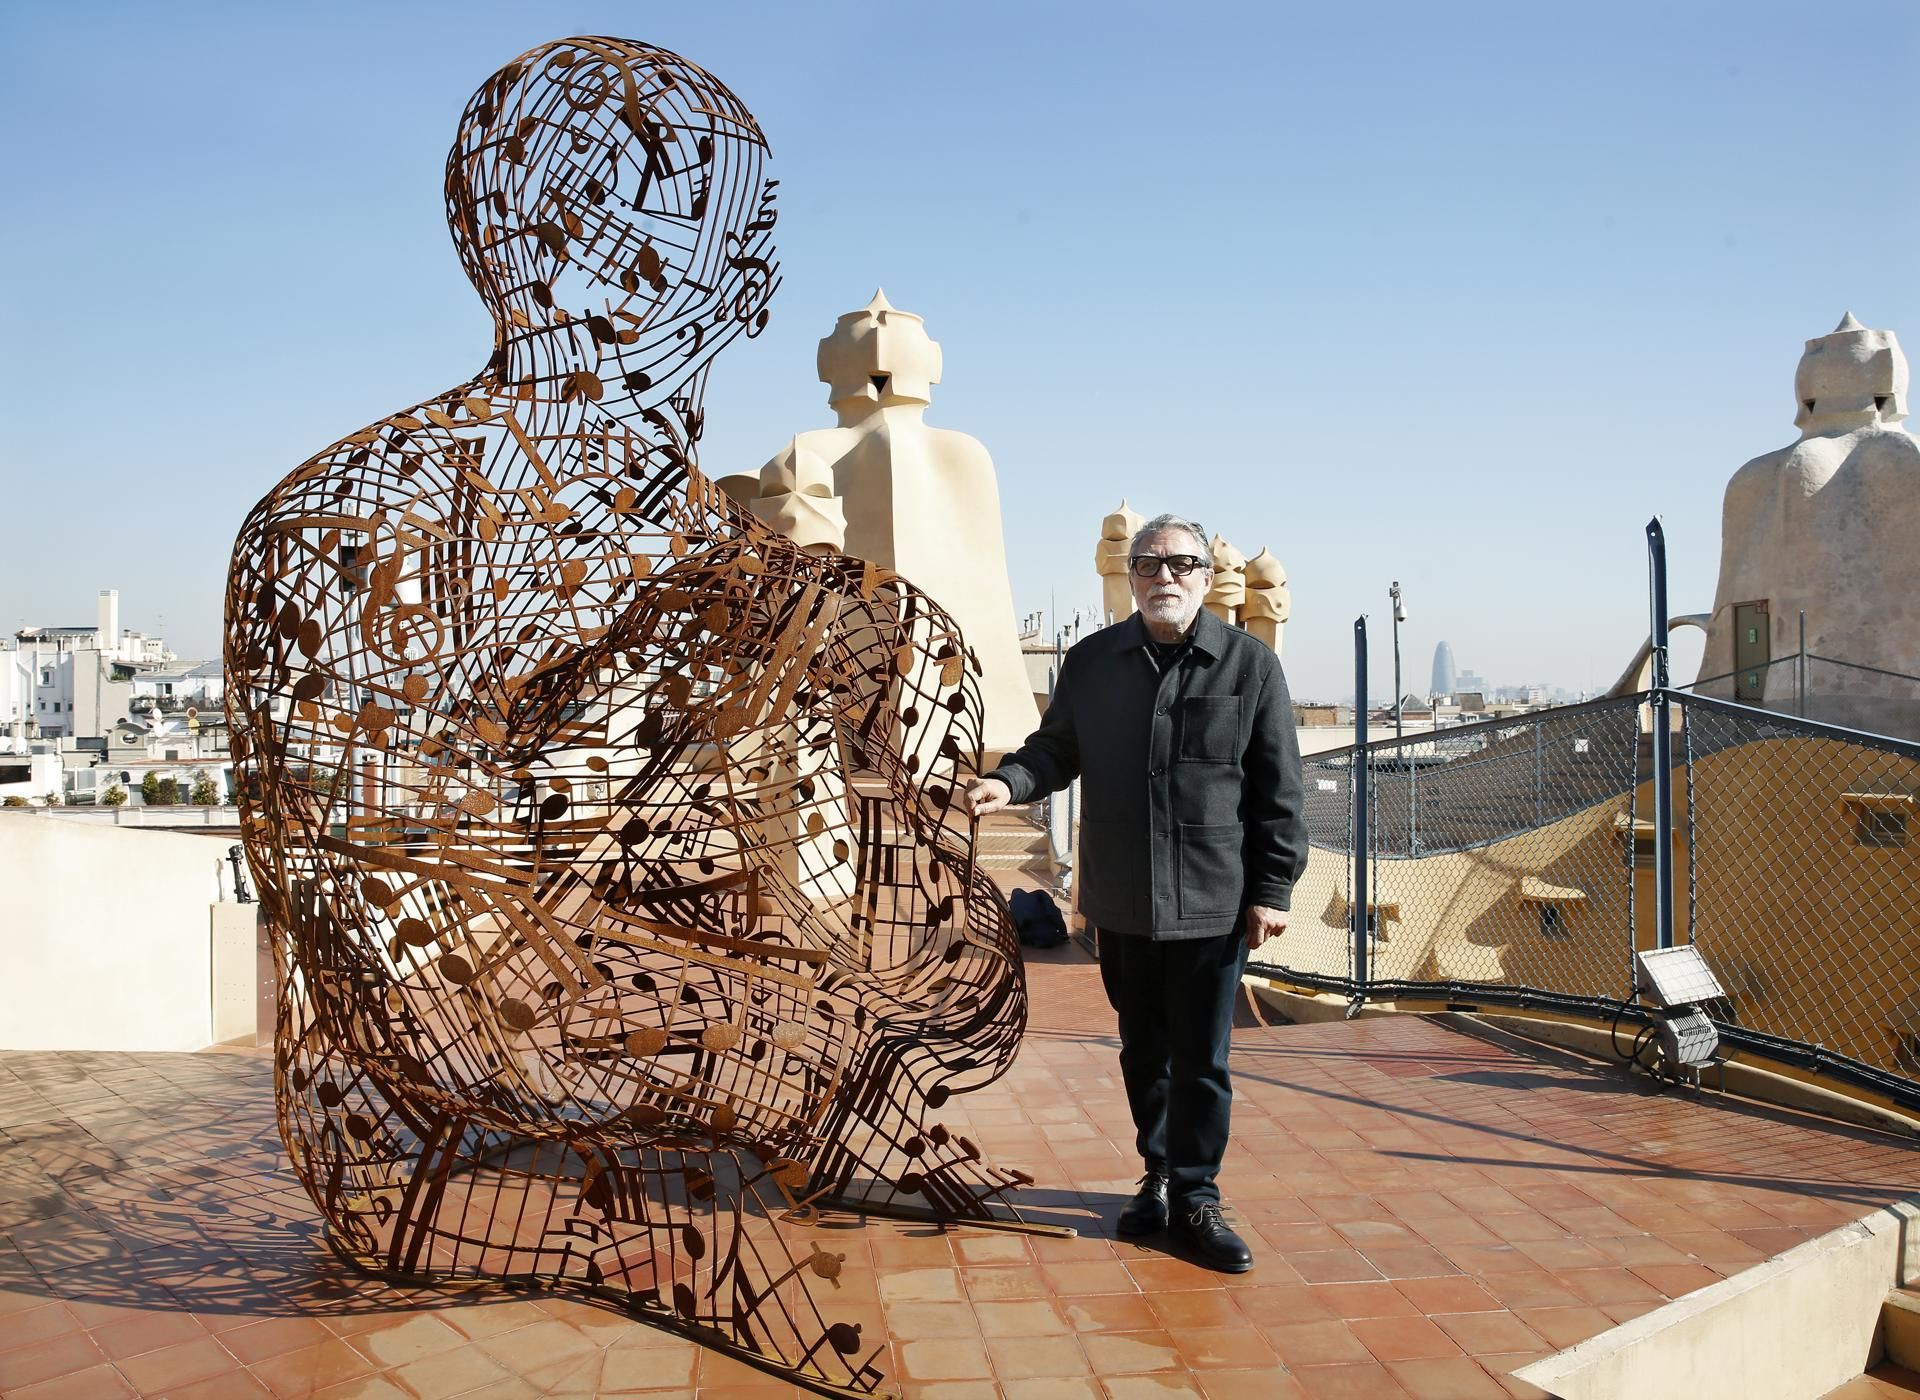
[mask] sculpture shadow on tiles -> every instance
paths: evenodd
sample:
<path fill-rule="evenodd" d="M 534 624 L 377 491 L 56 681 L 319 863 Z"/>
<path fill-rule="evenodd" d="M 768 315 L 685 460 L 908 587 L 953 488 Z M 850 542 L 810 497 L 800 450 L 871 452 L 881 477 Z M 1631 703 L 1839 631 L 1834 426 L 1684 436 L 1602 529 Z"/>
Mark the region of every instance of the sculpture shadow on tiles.
<path fill-rule="evenodd" d="M 678 56 L 621 39 L 577 38 L 537 47 L 488 78 L 466 107 L 446 171 L 447 212 L 460 257 L 496 322 L 494 352 L 476 377 L 343 438 L 292 472 L 254 508 L 240 531 L 227 600 L 227 694 L 248 850 L 279 964 L 276 1069 L 281 1136 L 339 1251 L 385 1276 L 570 1282 L 820 1389 L 872 1390 L 875 1340 L 833 1314 L 838 1257 L 805 1227 L 822 1205 L 1014 1224 L 1003 1193 L 1023 1182 L 934 1121 L 941 1104 L 1007 1069 L 1026 1021 L 1024 983 L 1005 906 L 977 866 L 956 783 L 980 758 L 978 666 L 945 612 L 885 566 L 798 547 L 732 504 L 695 469 L 703 381 L 719 348 L 762 327 L 777 278 L 765 140 L 752 115 L 719 80 Z"/>

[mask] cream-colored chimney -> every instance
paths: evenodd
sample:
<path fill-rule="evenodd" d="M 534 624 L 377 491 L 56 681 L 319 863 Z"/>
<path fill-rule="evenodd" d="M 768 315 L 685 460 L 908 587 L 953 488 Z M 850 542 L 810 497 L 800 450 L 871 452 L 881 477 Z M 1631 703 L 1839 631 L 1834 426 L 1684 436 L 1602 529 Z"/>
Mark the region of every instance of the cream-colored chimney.
<path fill-rule="evenodd" d="M 121 638 L 119 618 L 118 590 L 106 589 L 99 592 L 97 603 L 97 626 L 100 636 L 100 649 L 111 653 L 117 652 Z"/>

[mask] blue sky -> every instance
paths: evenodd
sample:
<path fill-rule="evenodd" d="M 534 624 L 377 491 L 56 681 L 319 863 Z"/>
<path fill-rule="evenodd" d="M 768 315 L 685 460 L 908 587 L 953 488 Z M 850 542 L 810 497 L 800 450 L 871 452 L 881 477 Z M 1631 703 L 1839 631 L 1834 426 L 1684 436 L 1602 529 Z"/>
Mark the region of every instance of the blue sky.
<path fill-rule="evenodd" d="M 1668 525 L 1677 611 L 1711 604 L 1724 482 L 1746 458 L 1790 442 L 1794 360 L 1845 311 L 1920 341 L 1918 6 L 1907 2 L 1429 3 L 1214 5 L 541 4 L 121 5 L 14 0 L 0 9 L 0 112 L 7 211 L 0 223 L 0 463 L 12 524 L 0 555 L 0 623 L 86 621 L 97 588 L 118 586 L 127 625 L 163 630 L 182 655 L 214 655 L 226 561 L 240 516 L 280 475 L 339 435 L 469 376 L 488 353 L 490 329 L 450 250 L 440 203 L 441 166 L 464 98 L 496 67 L 533 43 L 575 32 L 619 33 L 674 48 L 721 75 L 762 117 L 782 184 L 781 289 L 768 332 L 717 361 L 701 461 L 714 476 L 757 467 L 795 432 L 832 421 L 813 373 L 814 342 L 875 289 L 925 317 L 947 360 L 929 421 L 978 435 L 998 463 L 1017 607 L 1092 607 L 1097 521 L 1119 500 L 1192 514 L 1251 554 L 1266 545 L 1288 566 L 1295 604 L 1285 654 L 1299 696 L 1331 698 L 1350 689 L 1352 617 L 1373 614 L 1376 677 L 1388 676 L 1386 587 L 1404 584 L 1408 675 L 1423 684 L 1435 641 L 1492 680 L 1606 685 L 1645 633 L 1642 524 L 1658 512 Z"/>

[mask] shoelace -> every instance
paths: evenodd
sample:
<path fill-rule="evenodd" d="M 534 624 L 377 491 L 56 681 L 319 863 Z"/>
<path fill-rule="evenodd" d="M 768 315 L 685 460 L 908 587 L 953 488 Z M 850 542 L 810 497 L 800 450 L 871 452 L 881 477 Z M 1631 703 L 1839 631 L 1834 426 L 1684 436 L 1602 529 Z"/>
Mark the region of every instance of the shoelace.
<path fill-rule="evenodd" d="M 1224 1230 L 1226 1226 L 1221 1206 L 1213 1202 L 1205 1202 L 1195 1208 L 1188 1218 L 1188 1225 L 1195 1230 Z"/>

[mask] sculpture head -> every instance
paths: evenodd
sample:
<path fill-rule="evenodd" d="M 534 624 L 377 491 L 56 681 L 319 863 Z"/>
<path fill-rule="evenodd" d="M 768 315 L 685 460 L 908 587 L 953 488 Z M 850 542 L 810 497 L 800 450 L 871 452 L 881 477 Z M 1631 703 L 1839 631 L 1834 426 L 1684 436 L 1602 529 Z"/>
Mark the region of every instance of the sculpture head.
<path fill-rule="evenodd" d="M 1117 541 L 1129 541 L 1145 522 L 1138 512 L 1131 509 L 1124 497 L 1118 508 L 1103 519 L 1101 530 L 1102 540 Z"/>
<path fill-rule="evenodd" d="M 1216 535 L 1209 545 L 1214 579 L 1206 598 L 1207 603 L 1230 609 L 1236 609 L 1244 602 L 1246 593 L 1246 560 L 1245 555 L 1222 536 Z"/>
<path fill-rule="evenodd" d="M 941 347 L 928 336 L 921 316 L 894 309 L 879 289 L 866 308 L 840 316 L 832 333 L 820 341 L 817 357 L 818 377 L 829 386 L 829 404 L 837 409 L 901 403 L 929 404 L 931 386 L 940 381 L 943 365 Z"/>
<path fill-rule="evenodd" d="M 1264 547 L 1245 565 L 1246 615 L 1278 623 L 1285 623 L 1290 615 L 1290 597 L 1284 565 Z"/>
<path fill-rule="evenodd" d="M 1254 589 L 1285 588 L 1287 581 L 1284 565 L 1264 546 L 1256 555 L 1246 561 L 1245 572 L 1248 587 Z"/>
<path fill-rule="evenodd" d="M 1214 570 L 1218 573 L 1238 573 L 1244 570 L 1247 562 L 1245 555 L 1222 536 L 1216 534 L 1210 543 L 1209 550 Z"/>
<path fill-rule="evenodd" d="M 1895 424 L 1907 417 L 1906 398 L 1909 381 L 1908 364 L 1894 332 L 1864 328 L 1849 312 L 1831 334 L 1808 340 L 1795 374 L 1796 424 L 1805 433 Z"/>
<path fill-rule="evenodd" d="M 758 333 L 777 277 L 771 245 L 773 182 L 761 178 L 767 143 L 754 117 L 722 82 L 682 57 L 627 40 L 578 36 L 543 45 L 500 69 L 469 99 L 447 165 L 445 192 L 450 227 L 464 266 L 496 322 L 495 376 L 546 397 L 662 397 L 691 380 L 736 332 Z"/>

